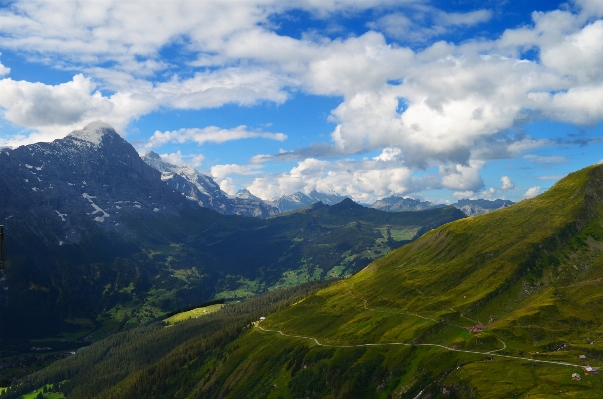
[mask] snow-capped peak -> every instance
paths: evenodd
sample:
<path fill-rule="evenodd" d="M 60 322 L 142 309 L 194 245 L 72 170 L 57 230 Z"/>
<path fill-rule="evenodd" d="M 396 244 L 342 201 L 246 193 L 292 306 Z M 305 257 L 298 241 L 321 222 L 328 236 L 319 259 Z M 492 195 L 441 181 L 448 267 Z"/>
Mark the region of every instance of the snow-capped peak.
<path fill-rule="evenodd" d="M 144 155 L 145 158 L 160 160 L 162 160 L 161 159 L 160 155 L 153 151 L 151 151 Z"/>
<path fill-rule="evenodd" d="M 161 159 L 160 155 L 152 151 L 142 157 L 143 161 L 155 169 L 163 173 L 168 172 L 177 172 L 179 168 L 177 165 L 174 165 L 164 161 Z"/>
<path fill-rule="evenodd" d="M 96 145 L 100 144 L 104 135 L 108 133 L 112 133 L 117 134 L 112 126 L 99 120 L 87 124 L 82 130 L 76 130 L 70 133 L 68 137 L 74 138 L 79 140 L 88 142 Z"/>
<path fill-rule="evenodd" d="M 230 197 L 233 198 L 246 199 L 251 200 L 262 201 L 260 198 L 252 194 L 249 190 L 245 189 L 241 189 L 233 196 Z"/>

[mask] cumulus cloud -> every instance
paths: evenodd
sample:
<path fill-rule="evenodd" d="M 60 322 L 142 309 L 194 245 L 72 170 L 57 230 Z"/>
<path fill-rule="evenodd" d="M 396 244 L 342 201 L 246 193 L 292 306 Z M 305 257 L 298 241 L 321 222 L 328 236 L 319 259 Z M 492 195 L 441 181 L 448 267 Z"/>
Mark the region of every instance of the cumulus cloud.
<path fill-rule="evenodd" d="M 585 17 L 603 17 L 603 3 L 598 0 L 573 0 L 573 2 L 577 4 L 582 10 Z"/>
<path fill-rule="evenodd" d="M 297 191 L 308 193 L 313 190 L 325 192 L 333 192 L 349 196 L 355 200 L 365 203 L 371 203 L 380 198 L 395 195 L 409 195 L 427 189 L 433 189 L 442 188 L 442 181 L 438 175 L 428 174 L 422 177 L 413 177 L 411 169 L 401 164 L 396 156 L 398 149 L 392 148 L 386 148 L 377 156 L 358 161 L 351 159 L 343 159 L 330 161 L 308 158 L 297 162 L 297 165 L 287 172 L 261 175 L 255 178 L 247 188 L 256 196 L 266 199 L 271 199 Z"/>
<path fill-rule="evenodd" d="M 221 190 L 225 192 L 229 195 L 235 195 L 238 191 L 237 187 L 236 186 L 233 182 L 233 178 L 228 178 L 221 180 L 219 183 Z"/>
<path fill-rule="evenodd" d="M 134 117 L 147 113 L 156 107 L 146 99 L 129 93 L 121 92 L 107 97 L 97 91 L 95 82 L 81 74 L 76 74 L 70 82 L 57 85 L 49 85 L 24 81 L 17 81 L 7 78 L 0 80 L 0 105 L 3 109 L 2 116 L 10 122 L 32 129 L 36 129 L 39 133 L 28 137 L 21 137 L 6 143 L 12 146 L 27 144 L 37 141 L 50 141 L 64 136 L 72 130 L 78 129 L 92 121 L 100 119 L 112 125 L 118 131 L 122 131 L 130 120 Z"/>
<path fill-rule="evenodd" d="M 0 61 L 0 76 L 2 76 L 6 75 L 10 73 L 11 68 L 4 66 Z M 1 56 L 1 52 L 0 54 Z"/>
<path fill-rule="evenodd" d="M 465 199 L 469 199 L 473 197 L 475 193 L 472 191 L 457 191 L 452 194 L 452 196 L 458 200 Z"/>
<path fill-rule="evenodd" d="M 195 154 L 183 155 L 180 150 L 174 153 L 159 154 L 162 160 L 168 163 L 179 166 L 184 166 L 188 165 L 194 168 L 201 166 L 204 159 L 204 154 Z"/>
<path fill-rule="evenodd" d="M 436 37 L 444 32 L 485 22 L 493 16 L 490 10 L 475 10 L 465 13 L 447 13 L 424 4 L 384 0 L 343 2 L 308 0 L 297 2 L 262 1 L 236 2 L 211 1 L 135 2 L 51 2 L 34 0 L 14 2 L 0 11 L 0 46 L 24 53 L 61 68 L 86 72 L 59 86 L 2 79 L 0 103 L 5 120 L 36 131 L 31 137 L 13 138 L 12 144 L 55 138 L 92 120 L 102 119 L 122 131 L 129 122 L 156 109 L 195 109 L 219 107 L 230 103 L 249 106 L 265 101 L 282 104 L 295 92 L 342 97 L 341 103 L 331 112 L 330 120 L 336 124 L 328 143 L 319 143 L 292 151 L 258 156 L 251 161 L 257 163 L 273 160 L 299 161 L 297 167 L 281 175 L 258 177 L 254 183 L 256 192 L 270 195 L 313 186 L 306 176 L 322 176 L 332 187 L 361 199 L 361 189 L 384 193 L 407 193 L 434 182 L 412 180 L 412 171 L 439 165 L 438 185 L 452 190 L 477 192 L 484 187 L 479 171 L 487 160 L 518 156 L 528 150 L 552 143 L 523 136 L 505 138 L 504 133 L 533 119 L 544 118 L 589 126 L 603 120 L 602 26 L 600 1 L 574 0 L 577 8 L 533 13 L 533 24 L 507 30 L 494 40 L 470 40 L 457 44 L 440 40 L 415 51 L 390 41 L 391 37 L 403 42 Z M 293 8 L 307 10 L 322 19 L 337 11 L 353 12 L 384 4 L 396 11 L 372 22 L 372 30 L 360 36 L 346 35 L 334 39 L 315 33 L 296 38 L 279 35 L 271 24 L 271 18 Z M 284 140 L 285 134 L 209 127 L 155 133 L 147 145 L 149 149 L 170 142 L 217 142 L 255 137 Z M 174 72 L 179 69 L 161 56 L 161 50 L 171 45 L 192 61 L 183 77 Z M 389 149 L 375 159 L 358 162 L 343 160 L 325 163 L 319 159 Z M 540 163 L 565 162 L 566 158 L 529 156 L 525 160 Z M 525 50 L 534 50 L 541 56 L 532 62 L 521 58 Z"/>
<path fill-rule="evenodd" d="M 535 197 L 536 196 L 540 193 L 541 187 L 539 186 L 534 186 L 536 187 L 529 188 L 524 195 L 524 197 L 529 198 Z"/>
<path fill-rule="evenodd" d="M 264 166 L 257 164 L 240 165 L 236 164 L 227 164 L 223 165 L 216 165 L 211 167 L 210 172 L 213 178 L 219 180 L 224 178 L 232 174 L 245 175 L 257 174 L 257 170 L 262 168 Z"/>
<path fill-rule="evenodd" d="M 439 166 L 439 173 L 442 177 L 442 185 L 446 188 L 458 191 L 476 191 L 482 188 L 484 185 L 482 178 L 479 172 L 480 169 L 485 163 L 474 161 L 467 166 L 456 164 L 445 166 Z"/>
<path fill-rule="evenodd" d="M 470 191 L 458 191 L 453 193 L 452 196 L 458 200 L 465 199 L 469 199 L 474 200 L 478 199 L 493 200 L 499 198 L 502 190 L 499 190 L 491 187 L 478 192 Z M 504 199 L 504 195 L 502 198 Z"/>
<path fill-rule="evenodd" d="M 7 78 L 0 80 L 0 105 L 3 118 L 13 123 L 35 130 L 31 136 L 21 136 L 7 141 L 5 145 L 16 146 L 41 141 L 50 141 L 64 136 L 71 131 L 80 128 L 90 122 L 100 119 L 112 125 L 118 131 L 123 132 L 130 121 L 161 106 L 185 109 L 218 106 L 231 101 L 246 105 L 256 100 L 258 96 L 246 94 L 262 91 L 260 96 L 271 96 L 275 91 L 267 90 L 268 79 L 254 86 L 255 82 L 262 81 L 262 76 L 249 77 L 254 73 L 235 76 L 229 71 L 217 76 L 205 78 L 201 74 L 186 80 L 173 80 L 156 86 L 145 84 L 134 87 L 132 91 L 121 91 L 109 96 L 103 95 L 97 88 L 97 84 L 92 79 L 81 74 L 76 74 L 70 82 L 54 85 L 17 81 Z M 245 131 L 245 127 L 239 127 L 228 132 L 214 127 L 203 129 L 183 129 L 179 131 L 162 133 L 156 132 L 147 145 L 147 150 L 170 141 L 180 142 L 193 141 L 200 143 L 204 141 L 222 142 L 239 138 L 262 137 L 282 141 L 286 139 L 285 134 Z M 272 100 L 279 101 L 285 97 L 276 93 Z M 221 82 L 211 83 L 212 78 Z"/>
<path fill-rule="evenodd" d="M 361 162 L 346 160 L 331 162 L 308 158 L 297 165 L 288 172 L 274 175 L 257 177 L 248 188 L 253 194 L 265 199 L 276 198 L 284 194 L 299 191 L 308 193 L 312 190 L 327 192 L 334 192 L 352 197 L 357 201 L 368 203 L 380 198 L 394 194 L 405 194 L 419 191 L 427 185 L 434 183 L 439 186 L 438 180 L 429 182 L 429 179 L 417 179 L 412 177 L 412 171 L 404 167 L 386 167 L 375 163 L 381 161 L 368 160 Z"/>
<path fill-rule="evenodd" d="M 503 191 L 507 191 L 512 189 L 516 186 L 514 184 L 508 176 L 502 176 L 500 179 L 502 184 L 501 189 Z"/>

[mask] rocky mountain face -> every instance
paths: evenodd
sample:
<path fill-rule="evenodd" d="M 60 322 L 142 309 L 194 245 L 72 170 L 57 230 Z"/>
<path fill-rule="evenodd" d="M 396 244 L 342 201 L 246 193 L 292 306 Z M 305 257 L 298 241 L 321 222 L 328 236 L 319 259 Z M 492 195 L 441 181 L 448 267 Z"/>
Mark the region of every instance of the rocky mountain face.
<path fill-rule="evenodd" d="M 182 193 L 187 199 L 197 202 L 200 206 L 212 209 L 222 213 L 233 213 L 229 201 L 227 194 L 222 191 L 217 183 L 210 177 L 202 174 L 189 166 L 182 167 L 162 161 L 159 155 L 154 152 L 150 152 L 142 157 L 144 162 L 161 173 L 161 180 L 167 184 L 173 190 Z"/>
<path fill-rule="evenodd" d="M 232 209 L 235 214 L 251 216 L 264 218 L 269 216 L 273 216 L 280 213 L 279 209 L 275 208 L 258 197 L 253 195 L 248 190 L 244 189 L 236 193 L 235 195 L 230 197 Z"/>
<path fill-rule="evenodd" d="M 182 193 L 187 199 L 195 202 L 200 206 L 218 211 L 224 214 L 233 214 L 263 218 L 280 213 L 277 209 L 265 203 L 261 199 L 254 196 L 247 190 L 243 190 L 232 197 L 227 195 L 211 177 L 203 174 L 189 166 L 178 166 L 162 161 L 160 156 L 153 151 L 141 157 L 147 164 L 161 173 L 161 180 L 167 184 L 172 190 Z"/>
<path fill-rule="evenodd" d="M 186 201 L 182 195 L 176 193 L 161 181 L 161 174 L 142 161 L 133 147 L 117 134 L 111 126 L 98 121 L 51 143 L 39 143 L 19 147 L 13 150 L 3 149 L 0 153 L 0 219 L 6 226 L 7 232 L 17 232 L 20 226 L 36 232 L 49 243 L 59 243 L 78 242 L 82 232 L 99 227 L 104 230 L 121 231 L 120 219 L 125 216 L 150 216 L 161 213 L 175 213 L 178 209 L 186 206 Z"/>
<path fill-rule="evenodd" d="M 418 211 L 448 206 L 443 204 L 434 204 L 428 201 L 422 201 L 415 199 L 392 196 L 377 201 L 369 207 L 389 212 L 412 211 Z M 502 208 L 512 205 L 514 201 L 499 199 L 493 200 L 479 199 L 475 200 L 463 199 L 451 205 L 462 211 L 468 216 L 481 215 Z"/>
<path fill-rule="evenodd" d="M 343 201 L 346 197 L 335 194 L 324 193 L 313 190 L 309 194 L 305 194 L 299 191 L 295 193 L 283 196 L 269 203 L 281 212 L 285 212 L 305 207 L 318 202 L 328 205 L 334 205 Z"/>
<path fill-rule="evenodd" d="M 377 201 L 369 207 L 389 212 L 412 211 L 418 211 L 430 209 L 438 207 L 445 207 L 445 205 L 437 205 L 432 203 L 428 201 L 422 201 L 415 199 L 392 196 Z"/>
<path fill-rule="evenodd" d="M 500 199 L 492 200 L 479 199 L 475 200 L 463 199 L 458 201 L 458 203 L 452 205 L 454 206 L 462 211 L 469 216 L 478 215 L 488 213 L 492 211 L 509 206 L 514 204 L 514 201 Z"/>

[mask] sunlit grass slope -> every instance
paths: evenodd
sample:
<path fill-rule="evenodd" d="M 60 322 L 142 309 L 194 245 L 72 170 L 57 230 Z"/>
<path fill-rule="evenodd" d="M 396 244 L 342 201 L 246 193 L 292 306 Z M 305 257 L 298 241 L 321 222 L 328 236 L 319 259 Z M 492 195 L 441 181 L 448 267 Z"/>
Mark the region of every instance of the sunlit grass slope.
<path fill-rule="evenodd" d="M 331 286 L 289 308 L 270 316 L 261 326 L 266 329 L 281 331 L 285 334 L 315 338 L 322 344 L 333 345 L 330 360 L 310 361 L 324 348 L 309 339 L 288 337 L 257 329 L 237 342 L 237 353 L 243 359 L 235 365 L 227 362 L 228 376 L 218 373 L 220 385 L 254 390 L 237 377 L 237 370 L 253 370 L 252 365 L 272 357 L 272 377 L 256 375 L 259 380 L 280 381 L 278 395 L 285 397 L 308 394 L 308 390 L 295 391 L 296 374 L 282 362 L 279 370 L 274 339 L 278 341 L 278 352 L 288 341 L 292 351 L 304 349 L 308 352 L 299 362 L 313 367 L 315 382 L 321 386 L 330 382 L 317 370 L 340 367 L 337 354 L 362 350 L 363 354 L 347 364 L 348 369 L 371 359 L 384 375 L 368 372 L 376 382 L 373 396 L 384 397 L 402 391 L 415 395 L 420 388 L 463 397 L 505 398 L 517 395 L 531 395 L 588 398 L 603 397 L 602 375 L 586 376 L 582 368 L 559 364 L 529 362 L 525 358 L 597 367 L 603 366 L 603 166 L 593 166 L 569 175 L 544 194 L 495 212 L 450 223 L 428 233 L 419 239 L 376 261 L 352 277 Z M 339 346 L 380 343 L 439 344 L 448 348 L 429 346 L 379 346 L 344 348 Z M 340 397 L 346 385 L 332 383 L 332 389 L 316 393 L 316 397 Z M 391 372 L 404 368 L 394 387 L 390 386 Z M 467 330 L 478 323 L 486 326 L 485 331 L 474 335 Z M 571 381 L 573 372 L 581 373 L 582 381 Z M 454 352 L 449 349 L 472 351 L 477 353 Z M 577 359 L 583 353 L 587 360 Z"/>
<path fill-rule="evenodd" d="M 164 322 L 170 326 L 183 321 L 187 320 L 194 319 L 208 315 L 218 311 L 225 305 L 222 304 L 217 304 L 193 309 L 185 312 L 179 313 L 164 320 Z"/>
<path fill-rule="evenodd" d="M 66 391 L 71 398 L 346 398 L 554 398 L 603 399 L 603 374 L 587 373 L 586 367 L 603 368 L 603 165 L 593 166 L 569 175 L 544 194 L 493 213 L 452 222 L 430 232 L 415 241 L 374 262 L 350 278 L 343 279 L 308 296 L 298 292 L 281 303 L 266 299 L 271 305 L 253 313 L 256 321 L 262 314 L 268 318 L 252 327 L 248 324 L 252 313 L 232 313 L 236 307 L 251 307 L 245 301 L 205 317 L 184 321 L 171 328 L 152 326 L 104 340 L 77 355 L 58 362 L 28 379 L 32 388 L 55 380 L 71 379 Z M 265 298 L 281 297 L 286 291 L 274 291 Z M 223 337 L 218 342 L 208 339 L 213 333 Z M 155 342 L 156 351 L 148 351 L 148 343 Z M 205 328 L 187 337 L 198 326 Z M 574 373 L 580 374 L 580 381 L 571 378 Z"/>

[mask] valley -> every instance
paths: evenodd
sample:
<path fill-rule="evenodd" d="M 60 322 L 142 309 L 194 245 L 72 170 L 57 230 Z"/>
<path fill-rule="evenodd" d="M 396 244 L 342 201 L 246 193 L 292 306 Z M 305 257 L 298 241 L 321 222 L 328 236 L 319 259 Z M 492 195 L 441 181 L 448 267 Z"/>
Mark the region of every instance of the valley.
<path fill-rule="evenodd" d="M 109 126 L 99 122 L 54 142 L 21 147 L 11 152 L 0 152 L 0 166 L 11 173 L 0 175 L 0 185 L 12 195 L 0 196 L 0 215 L 5 221 L 7 262 L 0 284 L 0 364 L 8 365 L 0 371 L 0 379 L 7 383 L 45 366 L 71 352 L 114 334 L 150 323 L 171 311 L 215 299 L 231 302 L 312 281 L 347 278 L 377 258 L 415 239 L 430 229 L 466 216 L 453 206 L 418 212 L 389 213 L 364 207 L 347 198 L 334 205 L 318 203 L 268 218 L 256 218 L 222 214 L 204 207 L 173 190 L 162 179 L 162 174 L 145 163 L 130 145 Z M 36 176 L 36 191 L 29 188 L 31 176 Z M 32 346 L 46 349 L 32 352 Z"/>
<path fill-rule="evenodd" d="M 138 372 L 111 384 L 87 383 L 74 366 L 83 362 L 100 371 L 86 352 L 56 363 L 29 379 L 23 389 L 69 376 L 68 397 L 81 397 L 81 392 L 95 392 L 94 397 L 121 397 L 144 396 L 151 392 L 160 397 L 341 397 L 352 393 L 360 397 L 482 397 L 493 398 L 524 397 L 599 398 L 603 389 L 603 336 L 602 303 L 603 259 L 603 166 L 594 166 L 569 175 L 550 190 L 535 198 L 485 215 L 458 220 L 425 233 L 421 237 L 376 260 L 351 277 L 339 280 L 270 312 L 256 313 L 243 330 L 230 338 L 223 349 L 181 358 L 182 349 L 136 366 Z M 234 304 L 210 315 L 179 323 L 166 330 L 202 325 L 212 317 L 221 317 Z M 153 383 L 155 370 L 165 370 L 166 383 Z M 158 325 L 154 330 L 139 330 L 152 339 L 166 329 Z M 95 348 L 111 347 L 110 340 L 101 340 Z M 123 364 L 134 364 L 135 358 L 121 357 Z M 177 332 L 171 338 L 177 347 Z"/>
<path fill-rule="evenodd" d="M 5 0 L 0 7 L 0 399 L 603 399 L 603 0 L 492 1 L 394 0 L 200 0 Z"/>

